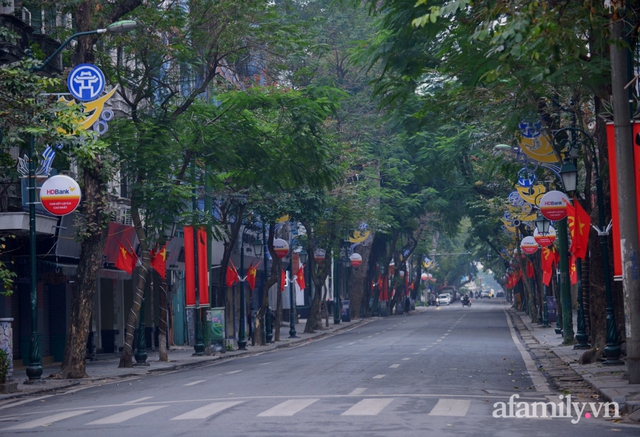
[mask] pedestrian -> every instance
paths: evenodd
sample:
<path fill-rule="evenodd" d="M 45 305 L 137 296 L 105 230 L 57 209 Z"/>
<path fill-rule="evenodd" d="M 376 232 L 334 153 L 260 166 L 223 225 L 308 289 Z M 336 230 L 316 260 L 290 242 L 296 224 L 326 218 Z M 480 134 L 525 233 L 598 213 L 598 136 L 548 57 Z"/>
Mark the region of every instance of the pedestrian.
<path fill-rule="evenodd" d="M 405 301 L 405 315 L 408 315 L 409 312 L 411 307 L 411 300 L 409 296 L 406 296 Z"/>

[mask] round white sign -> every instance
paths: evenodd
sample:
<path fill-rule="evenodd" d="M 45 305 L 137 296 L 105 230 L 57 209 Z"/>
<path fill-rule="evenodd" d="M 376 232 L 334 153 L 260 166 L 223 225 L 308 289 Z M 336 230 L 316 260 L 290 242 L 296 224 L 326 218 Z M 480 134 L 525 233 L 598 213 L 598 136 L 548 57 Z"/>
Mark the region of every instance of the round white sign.
<path fill-rule="evenodd" d="M 77 208 L 81 199 L 81 191 L 77 182 L 69 176 L 63 175 L 57 175 L 51 177 L 45 181 L 40 190 L 40 199 L 43 207 L 52 214 L 62 216 L 69 214 Z"/>

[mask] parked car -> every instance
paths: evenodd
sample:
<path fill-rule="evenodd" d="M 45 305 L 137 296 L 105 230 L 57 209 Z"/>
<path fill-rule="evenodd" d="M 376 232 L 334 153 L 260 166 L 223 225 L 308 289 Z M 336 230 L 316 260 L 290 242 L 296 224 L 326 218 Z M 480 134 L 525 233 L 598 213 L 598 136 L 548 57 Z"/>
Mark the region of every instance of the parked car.
<path fill-rule="evenodd" d="M 440 305 L 445 305 L 443 304 L 449 305 L 451 302 L 451 296 L 447 293 L 443 293 L 445 294 L 440 294 L 438 297 L 438 301 Z"/>

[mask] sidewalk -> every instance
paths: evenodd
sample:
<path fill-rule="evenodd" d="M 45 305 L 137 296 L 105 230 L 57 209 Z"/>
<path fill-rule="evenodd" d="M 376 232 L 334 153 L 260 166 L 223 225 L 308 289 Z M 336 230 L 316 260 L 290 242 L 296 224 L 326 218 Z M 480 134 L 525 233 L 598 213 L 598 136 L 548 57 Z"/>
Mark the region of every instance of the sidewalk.
<path fill-rule="evenodd" d="M 548 328 L 544 328 L 539 324 L 531 322 L 531 318 L 523 312 L 509 308 L 509 313 L 515 318 L 519 318 L 524 326 L 535 340 L 541 345 L 546 345 L 553 353 L 567 364 L 571 369 L 609 402 L 618 402 L 621 412 L 625 412 L 630 420 L 640 421 L 640 385 L 628 383 L 628 368 L 626 362 L 622 365 L 608 366 L 599 361 L 593 364 L 581 364 L 577 362 L 585 351 L 573 349 L 573 345 L 569 346 L 562 346 L 563 337 L 555 332 L 555 326 Z M 577 324 L 576 316 L 574 311 L 574 330 Z"/>
<path fill-rule="evenodd" d="M 193 346 L 171 346 L 169 353 L 169 362 L 159 362 L 157 352 L 147 350 L 149 366 L 135 366 L 131 368 L 118 368 L 119 356 L 115 354 L 99 356 L 97 361 L 86 361 L 86 371 L 89 378 L 70 380 L 49 379 L 50 375 L 60 370 L 60 363 L 53 363 L 45 367 L 43 373 L 41 381 L 31 384 L 24 384 L 27 380 L 24 368 L 14 369 L 12 382 L 18 382 L 18 393 L 0 395 L 0 401 L 28 395 L 73 388 L 96 386 L 133 377 L 139 377 L 155 373 L 169 371 L 206 364 L 219 360 L 255 354 L 291 346 L 299 346 L 306 342 L 333 335 L 341 331 L 368 323 L 376 319 L 360 319 L 335 325 L 330 317 L 329 327 L 312 334 L 304 334 L 306 320 L 302 319 L 296 325 L 296 331 L 298 338 L 289 339 L 289 325 L 282 325 L 280 332 L 281 341 L 262 346 L 252 346 L 249 340 L 246 350 L 228 351 L 211 355 L 193 356 L 194 350 Z"/>

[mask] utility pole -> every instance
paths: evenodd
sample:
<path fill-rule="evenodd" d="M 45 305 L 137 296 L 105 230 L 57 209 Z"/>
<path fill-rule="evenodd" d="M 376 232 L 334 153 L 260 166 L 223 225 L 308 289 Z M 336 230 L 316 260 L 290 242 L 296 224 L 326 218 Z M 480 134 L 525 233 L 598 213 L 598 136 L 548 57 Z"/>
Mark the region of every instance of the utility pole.
<path fill-rule="evenodd" d="M 627 359 L 630 384 L 640 384 L 640 310 L 640 273 L 638 269 L 638 238 L 634 168 L 634 144 L 632 136 L 630 101 L 629 92 L 624 88 L 628 82 L 628 49 L 621 44 L 624 40 L 624 10 L 620 9 L 616 20 L 611 19 L 611 34 L 613 42 L 610 47 L 612 78 L 612 94 L 615 132 L 615 142 L 617 169 L 620 232 L 622 259 L 622 269 L 626 325 Z"/>

